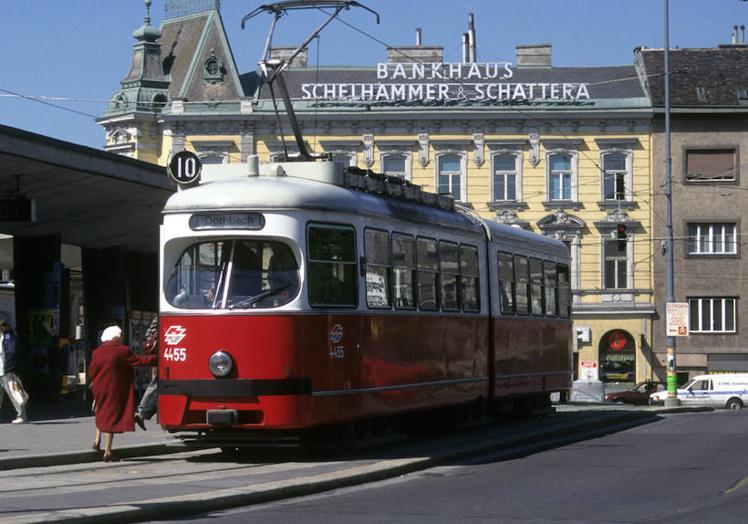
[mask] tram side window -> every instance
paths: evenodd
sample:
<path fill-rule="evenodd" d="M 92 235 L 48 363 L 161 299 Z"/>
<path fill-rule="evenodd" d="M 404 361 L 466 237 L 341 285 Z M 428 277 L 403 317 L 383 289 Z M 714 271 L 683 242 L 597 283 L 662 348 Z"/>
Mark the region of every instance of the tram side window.
<path fill-rule="evenodd" d="M 394 293 L 394 306 L 398 309 L 415 309 L 415 277 L 416 273 L 414 240 L 412 236 L 396 233 L 392 233 L 393 268 L 394 284 L 393 289 Z"/>
<path fill-rule="evenodd" d="M 545 306 L 547 315 L 552 316 L 556 316 L 558 313 L 558 306 L 557 302 L 558 298 L 557 283 L 557 275 L 556 264 L 549 262 L 543 262 L 545 285 Z"/>
<path fill-rule="evenodd" d="M 535 259 L 530 259 L 530 273 L 531 287 L 530 291 L 531 307 L 531 311 L 533 315 L 542 316 L 544 311 L 543 310 L 543 274 L 542 261 Z"/>
<path fill-rule="evenodd" d="M 390 249 L 388 232 L 379 230 L 365 229 L 365 238 L 366 274 L 367 305 L 371 308 L 390 308 L 391 304 L 390 287 Z"/>
<path fill-rule="evenodd" d="M 516 312 L 515 307 L 515 296 L 514 260 L 512 255 L 507 253 L 498 253 L 499 271 L 500 305 L 502 314 L 513 314 Z"/>
<path fill-rule="evenodd" d="M 437 283 L 438 266 L 437 243 L 435 240 L 423 238 L 417 238 L 417 245 L 418 288 L 418 296 L 419 308 L 422 310 L 439 310 Z"/>
<path fill-rule="evenodd" d="M 565 265 L 557 265 L 558 273 L 559 316 L 567 319 L 570 315 L 570 306 L 571 302 L 570 291 L 569 267 Z"/>
<path fill-rule="evenodd" d="M 352 228 L 336 226 L 326 226 L 317 225 L 308 227 L 308 293 L 310 305 L 314 307 L 353 307 L 357 306 L 356 283 L 356 259 L 355 236 Z"/>
<path fill-rule="evenodd" d="M 527 257 L 521 256 L 515 256 L 516 299 L 517 313 L 520 314 L 527 315 L 529 312 L 528 291 L 529 293 L 529 270 Z"/>
<path fill-rule="evenodd" d="M 441 290 L 442 308 L 446 311 L 459 311 L 458 289 L 458 285 L 460 269 L 460 263 L 459 252 L 457 244 L 449 242 L 439 241 L 439 248 L 440 276 L 441 284 Z"/>
<path fill-rule="evenodd" d="M 461 280 L 462 300 L 463 309 L 467 312 L 480 312 L 479 262 L 478 249 L 474 247 L 461 245 L 461 270 L 462 276 Z"/>

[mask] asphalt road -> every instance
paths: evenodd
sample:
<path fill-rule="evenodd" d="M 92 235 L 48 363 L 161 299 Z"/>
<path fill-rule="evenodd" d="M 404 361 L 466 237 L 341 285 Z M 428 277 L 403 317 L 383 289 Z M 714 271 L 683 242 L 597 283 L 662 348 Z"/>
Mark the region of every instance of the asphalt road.
<path fill-rule="evenodd" d="M 218 450 L 187 451 L 173 450 L 169 454 L 130 456 L 118 463 L 54 461 L 47 465 L 19 465 L 2 473 L 4 482 L 0 483 L 0 523 L 32 523 L 65 520 L 80 522 L 120 522 L 172 517 L 183 518 L 211 511 L 297 497 L 401 476 L 496 450 L 516 456 L 537 450 L 616 431 L 638 424 L 654 423 L 661 418 L 652 410 L 621 410 L 610 407 L 602 411 L 571 409 L 545 418 L 501 423 L 453 433 L 426 433 L 389 447 L 348 452 L 332 448 L 316 452 L 312 450 L 256 450 L 242 457 L 222 456 Z"/>
<path fill-rule="evenodd" d="M 299 499 L 213 513 L 180 522 L 221 524 L 245 522 L 280 523 L 385 523 L 389 524 L 444 523 L 649 523 L 748 523 L 748 410 L 734 412 L 722 411 L 668 415 L 657 421 L 612 434 L 510 459 L 489 455 L 456 464 L 440 466 L 392 479 Z"/>

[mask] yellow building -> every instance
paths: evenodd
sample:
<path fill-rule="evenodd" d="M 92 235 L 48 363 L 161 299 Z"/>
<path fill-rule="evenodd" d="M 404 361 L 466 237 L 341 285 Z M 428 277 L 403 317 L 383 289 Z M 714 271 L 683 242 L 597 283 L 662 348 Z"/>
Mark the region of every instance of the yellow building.
<path fill-rule="evenodd" d="M 476 63 L 467 55 L 462 63 L 444 63 L 442 48 L 422 45 L 389 49 L 387 61 L 368 67 L 309 67 L 303 51 L 284 75 L 304 135 L 305 147 L 315 154 L 326 153 L 342 165 L 353 165 L 404 177 L 427 190 L 452 194 L 458 202 L 484 217 L 560 238 L 568 244 L 572 257 L 573 317 L 578 335 L 573 345 L 580 372 L 597 369 L 604 380 L 629 382 L 651 377 L 651 339 L 653 315 L 652 245 L 651 106 L 633 66 L 559 68 L 551 66 L 551 45 L 518 46 L 514 63 Z M 107 132 L 107 150 L 166 165 L 171 153 L 184 149 L 196 152 L 206 164 L 242 162 L 255 153 L 264 161 L 299 152 L 286 117 L 276 119 L 271 95 L 258 71 L 238 73 L 218 10 L 214 9 L 166 19 L 158 30 L 147 23 L 135 33 L 133 66 L 100 122 Z M 275 49 L 274 56 L 289 56 L 289 49 Z"/>

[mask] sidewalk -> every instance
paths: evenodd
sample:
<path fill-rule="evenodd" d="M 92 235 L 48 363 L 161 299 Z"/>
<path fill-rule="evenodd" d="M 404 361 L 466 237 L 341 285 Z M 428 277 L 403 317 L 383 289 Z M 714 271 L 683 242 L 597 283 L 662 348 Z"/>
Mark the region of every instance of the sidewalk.
<path fill-rule="evenodd" d="M 101 454 L 91 450 L 94 434 L 94 418 L 90 410 L 90 403 L 75 399 L 52 403 L 30 402 L 28 408 L 29 423 L 16 425 L 9 423 L 15 416 L 15 411 L 6 397 L 0 410 L 0 471 L 14 468 L 94 461 L 101 459 Z M 115 434 L 113 448 L 119 456 L 132 456 L 135 452 L 146 454 L 169 451 L 164 449 L 167 445 L 181 447 L 180 442 L 161 429 L 154 418 L 146 423 L 147 431 L 143 431 L 136 427 L 136 431 L 132 433 Z"/>

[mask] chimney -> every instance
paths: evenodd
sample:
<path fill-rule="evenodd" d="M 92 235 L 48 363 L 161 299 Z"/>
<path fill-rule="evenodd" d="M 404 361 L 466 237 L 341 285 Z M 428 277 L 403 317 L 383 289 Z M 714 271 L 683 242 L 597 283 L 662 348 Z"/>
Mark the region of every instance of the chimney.
<path fill-rule="evenodd" d="M 477 58 L 476 39 L 476 35 L 474 25 L 474 17 L 473 13 L 469 13 L 468 42 L 468 63 L 475 63 Z"/>
<path fill-rule="evenodd" d="M 462 36 L 462 63 L 468 63 L 469 59 L 468 44 L 469 38 L 468 33 L 463 33 Z"/>
<path fill-rule="evenodd" d="M 416 28 L 416 46 L 421 46 L 422 44 L 422 28 L 418 27 L 420 28 Z"/>
<path fill-rule="evenodd" d="M 296 49 L 296 47 L 274 47 L 270 49 L 270 59 L 287 60 Z M 307 48 L 304 48 L 293 60 L 288 66 L 294 68 L 298 67 L 300 68 L 307 67 L 308 53 Z"/>
<path fill-rule="evenodd" d="M 731 40 L 729 44 L 719 44 L 718 47 L 719 49 L 742 48 L 748 47 L 745 41 L 745 25 L 738 26 L 737 24 L 732 26 Z"/>
<path fill-rule="evenodd" d="M 552 45 L 550 44 L 534 44 L 530 45 L 516 45 L 516 67 L 551 67 Z"/>

